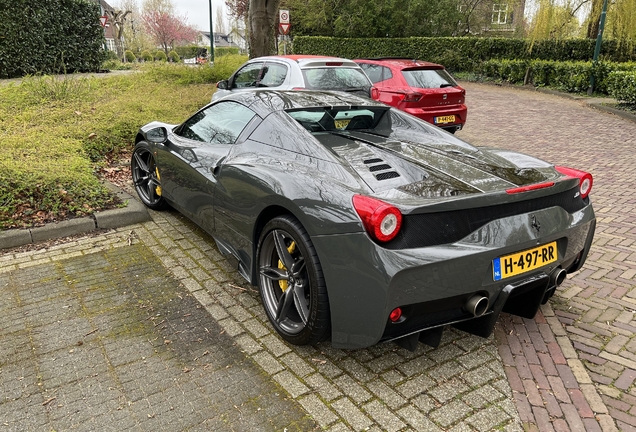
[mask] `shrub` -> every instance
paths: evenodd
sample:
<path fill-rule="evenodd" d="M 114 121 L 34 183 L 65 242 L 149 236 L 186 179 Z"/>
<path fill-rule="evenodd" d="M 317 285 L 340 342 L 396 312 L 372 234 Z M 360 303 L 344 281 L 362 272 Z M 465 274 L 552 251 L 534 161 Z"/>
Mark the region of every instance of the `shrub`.
<path fill-rule="evenodd" d="M 126 61 L 131 63 L 136 62 L 137 59 L 135 55 L 132 51 L 128 50 L 126 50 L 124 54 Z"/>
<path fill-rule="evenodd" d="M 176 51 L 180 58 L 191 58 L 199 56 L 201 51 L 207 54 L 207 49 L 205 48 L 194 45 L 187 46 L 177 46 L 174 50 Z"/>
<path fill-rule="evenodd" d="M 165 68 L 210 71 L 211 67 L 192 68 L 171 64 L 148 64 L 143 66 L 149 73 L 142 73 L 73 80 L 68 76 L 61 82 L 51 77 L 30 77 L 18 84 L 0 85 L 0 112 L 2 139 L 0 150 L 0 229 L 22 226 L 92 213 L 96 210 L 114 205 L 113 198 L 100 183 L 96 174 L 104 157 L 131 151 L 134 138 L 139 127 L 153 120 L 180 123 L 197 109 L 209 102 L 213 89 L 210 84 L 184 86 L 177 83 L 179 76 L 162 75 L 158 81 L 151 70 Z M 166 95 L 180 94 L 166 103 Z M 143 98 L 130 97 L 131 94 L 142 94 Z"/>
<path fill-rule="evenodd" d="M 164 62 L 167 61 L 167 57 L 164 51 L 159 50 L 154 53 L 154 60 L 156 61 L 160 61 Z"/>
<path fill-rule="evenodd" d="M 221 80 L 229 78 L 230 75 L 247 60 L 247 56 L 237 55 L 228 55 L 222 57 L 215 61 L 213 67 L 207 64 L 199 67 L 191 67 L 181 64 L 173 64 L 157 65 L 151 68 L 148 68 L 146 74 L 158 82 L 168 81 L 183 84 L 205 84 L 214 83 Z"/>
<path fill-rule="evenodd" d="M 537 41 L 533 43 L 529 40 L 509 38 L 447 37 L 373 38 L 340 38 L 309 36 L 295 36 L 293 48 L 295 54 L 312 54 L 331 55 L 348 58 L 396 56 L 426 60 L 442 63 L 449 61 L 449 69 L 470 71 L 468 68 L 489 60 L 502 59 L 569 61 L 590 61 L 593 55 L 595 40 L 588 39 L 554 40 Z M 600 57 L 606 61 L 615 61 L 636 60 L 636 51 L 633 44 L 621 43 L 615 40 L 608 39 L 603 41 Z"/>
<path fill-rule="evenodd" d="M 624 71 L 615 71 L 608 74 L 607 83 L 608 93 L 618 101 L 633 105 L 636 105 L 636 70 L 630 72 Z"/>
<path fill-rule="evenodd" d="M 28 90 L 28 95 L 32 100 L 33 103 L 77 100 L 87 96 L 91 89 L 91 81 L 87 78 L 80 78 L 66 75 L 60 78 L 53 76 L 38 76 L 26 77 L 23 81 L 22 87 Z"/>
<path fill-rule="evenodd" d="M 103 30 L 99 23 L 100 9 L 96 2 L 80 0 L 0 0 L 0 78 L 16 77 L 38 73 L 59 73 L 59 71 L 97 71 L 104 59 L 104 52 L 102 48 L 104 41 Z"/>
<path fill-rule="evenodd" d="M 176 63 L 180 62 L 180 58 L 177 52 L 173 50 L 168 53 L 168 58 L 170 62 L 172 62 Z"/>
<path fill-rule="evenodd" d="M 480 72 L 485 76 L 499 80 L 512 83 L 523 83 L 526 75 L 527 70 L 530 64 L 530 62 L 526 60 L 508 60 L 504 59 L 502 60 L 495 60 L 485 61 L 480 67 Z"/>
<path fill-rule="evenodd" d="M 585 92 L 589 86 L 591 75 L 595 77 L 595 91 L 601 93 L 608 93 L 608 76 L 617 71 L 636 71 L 636 63 L 588 62 L 564 62 L 533 60 L 486 60 L 478 69 L 483 76 L 511 83 L 519 84 L 523 83 L 528 71 L 529 85 L 552 87 L 569 92 Z"/>
<path fill-rule="evenodd" d="M 238 55 L 239 53 L 239 48 L 235 47 L 221 47 L 219 48 L 215 48 L 214 53 L 215 53 L 215 57 L 220 57 L 228 55 Z"/>
<path fill-rule="evenodd" d="M 105 59 L 105 61 L 112 60 L 119 60 L 119 59 L 117 55 L 114 51 L 108 50 L 106 50 L 104 55 Z"/>
<path fill-rule="evenodd" d="M 150 61 L 153 61 L 154 59 L 153 55 L 147 50 L 143 50 L 140 55 L 144 62 Z"/>

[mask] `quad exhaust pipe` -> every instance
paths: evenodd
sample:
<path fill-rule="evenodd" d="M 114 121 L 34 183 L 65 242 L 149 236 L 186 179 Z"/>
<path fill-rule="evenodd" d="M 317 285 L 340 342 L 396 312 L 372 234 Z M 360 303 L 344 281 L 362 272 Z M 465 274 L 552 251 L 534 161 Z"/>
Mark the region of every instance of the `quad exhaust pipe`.
<path fill-rule="evenodd" d="M 483 315 L 488 309 L 489 301 L 487 297 L 479 295 L 474 295 L 468 300 L 464 306 L 464 309 L 475 317 L 479 317 Z"/>

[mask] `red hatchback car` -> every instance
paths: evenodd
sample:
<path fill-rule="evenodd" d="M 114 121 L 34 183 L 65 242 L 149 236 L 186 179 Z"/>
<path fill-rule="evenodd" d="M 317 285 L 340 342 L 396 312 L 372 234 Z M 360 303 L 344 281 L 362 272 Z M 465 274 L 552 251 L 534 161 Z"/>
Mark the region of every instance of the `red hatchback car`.
<path fill-rule="evenodd" d="M 372 98 L 397 108 L 444 129 L 452 133 L 463 128 L 466 121 L 467 109 L 465 102 L 465 91 L 441 65 L 424 61 L 400 58 L 377 58 L 373 59 L 358 59 L 354 60 L 365 72 L 374 84 Z"/>

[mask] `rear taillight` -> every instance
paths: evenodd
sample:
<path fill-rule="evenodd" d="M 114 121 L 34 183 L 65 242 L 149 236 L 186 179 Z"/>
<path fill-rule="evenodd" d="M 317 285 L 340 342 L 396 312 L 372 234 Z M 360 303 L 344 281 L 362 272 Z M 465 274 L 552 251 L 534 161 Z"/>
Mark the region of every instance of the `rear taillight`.
<path fill-rule="evenodd" d="M 361 195 L 353 195 L 353 204 L 355 209 L 362 221 L 365 229 L 371 237 L 380 242 L 387 242 L 393 239 L 398 233 L 401 227 L 402 221 L 402 214 L 396 207 L 377 199 Z"/>
<path fill-rule="evenodd" d="M 560 166 L 555 166 L 555 169 L 563 175 L 579 179 L 579 190 L 582 198 L 586 198 L 589 194 L 592 188 L 593 182 L 593 178 L 591 174 L 586 172 L 566 167 Z"/>
<path fill-rule="evenodd" d="M 325 65 L 328 66 L 342 66 L 343 62 L 326 62 Z"/>
<path fill-rule="evenodd" d="M 421 93 L 413 92 L 407 92 L 403 94 L 403 97 L 402 101 L 405 102 L 417 102 L 421 99 L 423 95 Z"/>

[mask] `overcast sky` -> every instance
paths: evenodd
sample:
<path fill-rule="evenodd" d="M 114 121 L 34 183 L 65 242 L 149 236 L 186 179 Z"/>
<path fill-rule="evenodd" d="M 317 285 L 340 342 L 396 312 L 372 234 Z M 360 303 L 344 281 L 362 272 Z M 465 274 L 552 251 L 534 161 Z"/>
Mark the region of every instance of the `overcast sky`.
<path fill-rule="evenodd" d="M 186 16 L 189 23 L 191 25 L 198 30 L 205 31 L 209 31 L 210 27 L 209 10 L 209 0 L 174 0 L 173 2 L 176 14 Z M 212 0 L 212 6 L 214 15 L 214 19 L 213 23 L 216 23 L 216 18 L 217 8 L 222 5 L 223 8 L 223 17 L 226 27 L 228 26 L 228 19 L 226 15 L 225 0 Z"/>

